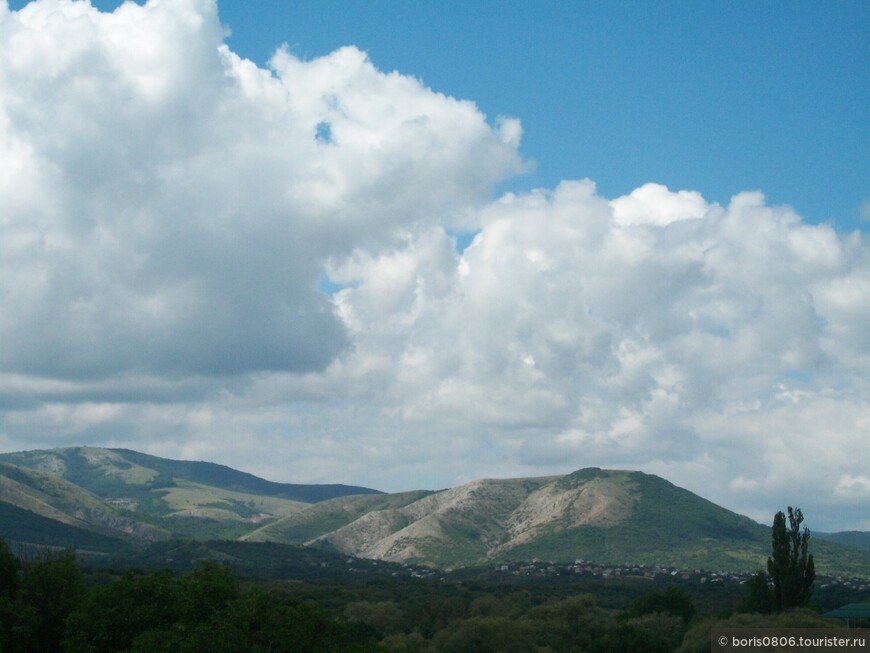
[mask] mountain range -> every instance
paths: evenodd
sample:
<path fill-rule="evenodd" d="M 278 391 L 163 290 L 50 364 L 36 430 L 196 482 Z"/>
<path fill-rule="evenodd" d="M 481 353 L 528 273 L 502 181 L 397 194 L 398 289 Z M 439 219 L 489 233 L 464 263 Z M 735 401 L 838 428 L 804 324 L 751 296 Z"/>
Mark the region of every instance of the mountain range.
<path fill-rule="evenodd" d="M 770 546 L 770 528 L 706 500 L 659 477 L 640 472 L 586 468 L 564 476 L 514 479 L 485 479 L 438 491 L 422 490 L 388 494 L 360 486 L 279 484 L 214 463 L 170 460 L 124 449 L 70 448 L 0 454 L 0 538 L 23 545 L 74 546 L 82 552 L 106 553 L 173 538 L 267 542 L 315 548 L 355 557 L 444 568 L 455 568 L 531 559 L 560 562 L 584 559 L 607 564 L 639 564 L 741 571 L 763 568 Z M 811 538 L 819 573 L 870 577 L 868 534 L 851 532 Z"/>

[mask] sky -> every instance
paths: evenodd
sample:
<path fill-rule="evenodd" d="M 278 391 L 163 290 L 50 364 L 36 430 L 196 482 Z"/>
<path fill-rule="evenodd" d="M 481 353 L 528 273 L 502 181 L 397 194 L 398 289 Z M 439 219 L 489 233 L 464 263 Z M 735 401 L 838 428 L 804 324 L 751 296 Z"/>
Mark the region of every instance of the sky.
<path fill-rule="evenodd" d="M 801 507 L 811 530 L 870 529 L 870 149 L 868 140 L 870 6 L 865 3 L 529 3 L 150 0 L 146 3 L 0 0 L 0 451 L 83 445 L 127 447 L 164 457 L 214 461 L 281 482 L 359 484 L 387 491 L 448 487 L 475 479 L 562 474 L 587 466 L 643 470 L 764 523 L 788 505 Z"/>

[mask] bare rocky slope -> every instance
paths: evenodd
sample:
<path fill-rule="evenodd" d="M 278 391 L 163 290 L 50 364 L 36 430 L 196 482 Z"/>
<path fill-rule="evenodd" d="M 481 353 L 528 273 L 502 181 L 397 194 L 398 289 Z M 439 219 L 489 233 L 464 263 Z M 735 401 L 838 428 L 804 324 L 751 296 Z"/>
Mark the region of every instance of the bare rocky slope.
<path fill-rule="evenodd" d="M 639 472 L 586 468 L 565 476 L 520 479 L 480 480 L 437 492 L 412 492 L 388 495 L 338 498 L 308 507 L 262 527 L 245 536 L 249 541 L 269 541 L 318 547 L 358 557 L 447 568 L 523 560 L 562 562 L 585 559 L 608 564 L 643 564 L 723 570 L 752 571 L 763 568 L 770 548 L 770 529 L 708 501 L 661 478 Z M 870 556 L 865 550 L 847 549 L 819 540 L 813 542 L 816 553 L 819 572 L 870 575 Z"/>
<path fill-rule="evenodd" d="M 501 560 L 537 558 L 556 561 L 591 558 L 603 561 L 664 563 L 677 558 L 690 565 L 702 559 L 709 565 L 711 554 L 724 569 L 758 566 L 764 561 L 768 529 L 744 517 L 736 515 L 659 478 L 637 472 L 600 470 L 592 467 L 566 476 L 522 479 L 480 480 L 439 492 L 339 498 L 311 506 L 252 532 L 244 538 L 253 541 L 274 541 L 323 547 L 354 556 L 443 567 L 461 566 Z"/>
<path fill-rule="evenodd" d="M 714 504 L 659 477 L 637 472 L 586 468 L 564 476 L 515 479 L 485 479 L 438 491 L 422 490 L 389 494 L 341 485 L 310 486 L 275 483 L 212 463 L 167 460 L 127 450 L 78 447 L 0 455 L 0 538 L 23 544 L 70 546 L 97 552 L 170 538 L 194 540 L 238 540 L 314 547 L 355 557 L 450 568 L 524 560 L 567 562 L 583 559 L 606 564 L 644 564 L 692 568 L 752 571 L 764 567 L 770 547 L 770 528 Z M 870 550 L 812 538 L 819 573 L 870 576 Z"/>

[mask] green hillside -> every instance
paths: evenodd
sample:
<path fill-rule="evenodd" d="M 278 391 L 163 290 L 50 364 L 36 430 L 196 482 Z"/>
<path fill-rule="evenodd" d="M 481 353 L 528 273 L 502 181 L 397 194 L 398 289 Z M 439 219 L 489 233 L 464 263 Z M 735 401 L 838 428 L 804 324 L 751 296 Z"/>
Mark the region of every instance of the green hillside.
<path fill-rule="evenodd" d="M 0 500 L 58 521 L 106 533 L 147 540 L 164 539 L 170 535 L 198 539 L 236 539 L 267 523 L 298 511 L 312 501 L 359 492 L 373 496 L 379 495 L 375 490 L 341 485 L 303 485 L 275 483 L 220 465 L 202 462 L 174 461 L 127 450 L 90 447 L 72 448 L 0 454 Z"/>
<path fill-rule="evenodd" d="M 83 488 L 56 475 L 0 462 L 0 502 L 16 507 L 40 517 L 76 528 L 111 537 L 144 541 L 153 541 L 168 538 L 169 532 L 154 525 L 137 520 L 103 499 Z M 17 528 L 24 529 L 24 523 L 13 522 L 4 524 L 7 534 L 12 536 Z M 26 532 L 12 539 L 26 541 Z"/>
<path fill-rule="evenodd" d="M 592 559 L 607 563 L 620 564 L 625 562 L 720 569 L 749 569 L 763 566 L 769 547 L 769 529 L 749 519 L 720 507 L 659 477 L 636 472 L 615 472 L 596 470 L 589 478 L 620 477 L 630 481 L 635 502 L 630 517 L 616 524 L 605 526 L 584 525 L 571 528 L 557 525 L 531 542 L 513 548 L 505 555 L 514 558 L 536 558 L 562 561 L 578 558 Z"/>
<path fill-rule="evenodd" d="M 109 449 L 119 454 L 128 461 L 139 466 L 156 470 L 164 477 L 179 477 L 206 485 L 252 494 L 278 497 L 306 503 L 315 503 L 342 496 L 369 494 L 381 494 L 378 490 L 362 487 L 339 484 L 296 484 L 272 482 L 247 473 L 222 465 L 208 462 L 171 460 L 148 455 L 126 449 Z"/>
<path fill-rule="evenodd" d="M 439 568 L 455 568 L 538 559 L 545 562 L 570 563 L 579 558 L 612 565 L 640 564 L 725 571 L 753 571 L 764 567 L 770 548 L 770 528 L 723 508 L 661 478 L 639 472 L 586 468 L 564 476 L 517 479 L 483 479 L 439 491 L 423 490 L 390 494 L 342 485 L 305 486 L 275 483 L 217 464 L 163 459 L 127 450 L 77 447 L 0 455 L 0 536 L 18 542 L 89 547 L 98 551 L 116 541 L 140 543 L 177 538 L 199 541 L 242 541 L 310 547 L 349 557 Z M 870 577 L 870 550 L 815 537 L 811 540 L 818 573 Z M 362 491 L 310 503 L 298 500 L 351 491 Z M 861 533 L 838 538 L 863 543 Z"/>
<path fill-rule="evenodd" d="M 0 460 L 20 466 L 55 474 L 100 496 L 127 495 L 138 486 L 144 495 L 149 490 L 170 487 L 176 479 L 227 490 L 256 495 L 277 497 L 305 503 L 313 503 L 340 496 L 380 493 L 373 489 L 339 484 L 307 485 L 272 482 L 226 466 L 207 462 L 171 460 L 124 449 L 105 449 L 93 447 L 74 447 L 61 449 L 42 450 L 0 454 Z"/>
<path fill-rule="evenodd" d="M 866 550 L 870 550 L 870 532 L 858 531 L 841 531 L 843 532 L 830 533 L 814 532 L 812 536 L 819 539 L 834 542 L 846 546 Z"/>
<path fill-rule="evenodd" d="M 309 507 L 252 532 L 246 539 L 311 545 L 353 556 L 447 568 L 536 559 L 549 562 L 570 562 L 579 558 L 606 564 L 642 564 L 727 571 L 752 571 L 764 567 L 770 548 L 770 529 L 655 476 L 637 472 L 587 468 L 562 477 L 476 481 L 459 487 L 430 493 L 412 493 L 336 499 Z M 870 576 L 870 553 L 820 540 L 812 540 L 819 573 Z"/>

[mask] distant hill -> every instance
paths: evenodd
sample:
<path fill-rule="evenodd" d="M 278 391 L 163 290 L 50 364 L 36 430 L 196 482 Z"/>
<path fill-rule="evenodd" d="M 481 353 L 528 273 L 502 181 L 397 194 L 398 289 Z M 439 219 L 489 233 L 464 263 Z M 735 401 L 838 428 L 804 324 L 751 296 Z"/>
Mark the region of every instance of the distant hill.
<path fill-rule="evenodd" d="M 811 536 L 824 540 L 847 546 L 865 550 L 870 550 L 870 532 L 862 531 L 843 531 L 833 533 L 813 532 Z"/>
<path fill-rule="evenodd" d="M 305 485 L 276 483 L 221 465 L 211 463 L 169 460 L 128 450 L 90 447 L 69 448 L 0 454 L 0 501 L 38 516 L 91 532 L 132 541 L 155 541 L 175 536 L 181 537 L 234 539 L 270 521 L 299 510 L 312 502 L 358 493 L 377 494 L 373 489 L 340 485 Z M 33 532 L 6 523 L 7 539 L 25 542 L 33 541 Z"/>
<path fill-rule="evenodd" d="M 0 454 L 0 460 L 20 466 L 55 474 L 98 494 L 102 494 L 118 487 L 120 482 L 127 485 L 144 484 L 154 485 L 175 478 L 232 491 L 282 498 L 305 503 L 313 503 L 340 496 L 380 493 L 373 489 L 339 484 L 309 485 L 272 482 L 216 463 L 167 459 L 130 450 L 89 447 L 73 447 L 69 448 Z"/>
<path fill-rule="evenodd" d="M 0 461 L 0 536 L 15 542 L 61 546 L 94 547 L 98 550 L 114 549 L 123 541 L 154 541 L 168 538 L 171 531 L 138 520 L 82 487 L 53 474 L 10 464 Z"/>
<path fill-rule="evenodd" d="M 157 470 L 163 475 L 183 478 L 203 484 L 241 492 L 277 497 L 308 503 L 314 503 L 341 496 L 364 494 L 378 494 L 381 492 L 369 488 L 336 484 L 296 484 L 272 482 L 244 472 L 222 465 L 208 462 L 169 460 L 125 449 L 110 449 L 131 463 Z"/>
<path fill-rule="evenodd" d="M 122 552 L 133 545 L 152 543 L 152 548 L 167 540 L 206 542 L 233 541 L 305 547 L 342 556 L 442 568 L 455 568 L 534 559 L 549 562 L 571 562 L 579 558 L 603 564 L 642 564 L 714 570 L 753 571 L 764 567 L 770 548 L 770 528 L 725 509 L 659 477 L 638 472 L 586 468 L 564 476 L 512 479 L 484 479 L 440 491 L 422 490 L 389 494 L 339 484 L 313 486 L 276 483 L 218 464 L 163 459 L 129 450 L 76 447 L 0 455 L 0 537 L 18 544 L 73 546 L 95 552 Z M 814 535 L 811 541 L 818 573 L 870 577 L 870 553 L 861 534 L 834 534 L 826 538 Z M 238 551 L 273 551 L 268 548 L 246 547 Z M 137 555 L 151 555 L 134 546 Z"/>
<path fill-rule="evenodd" d="M 354 556 L 446 568 L 533 559 L 560 563 L 580 558 L 609 564 L 638 563 L 676 567 L 751 571 L 763 568 L 770 548 L 770 529 L 710 502 L 659 477 L 636 472 L 588 468 L 565 476 L 519 479 L 481 480 L 438 492 L 410 492 L 380 496 L 339 498 L 313 505 L 264 526 L 243 537 L 250 541 L 270 541 L 313 546 Z M 870 576 L 870 556 L 826 541 L 813 541 L 820 573 L 838 572 Z"/>

